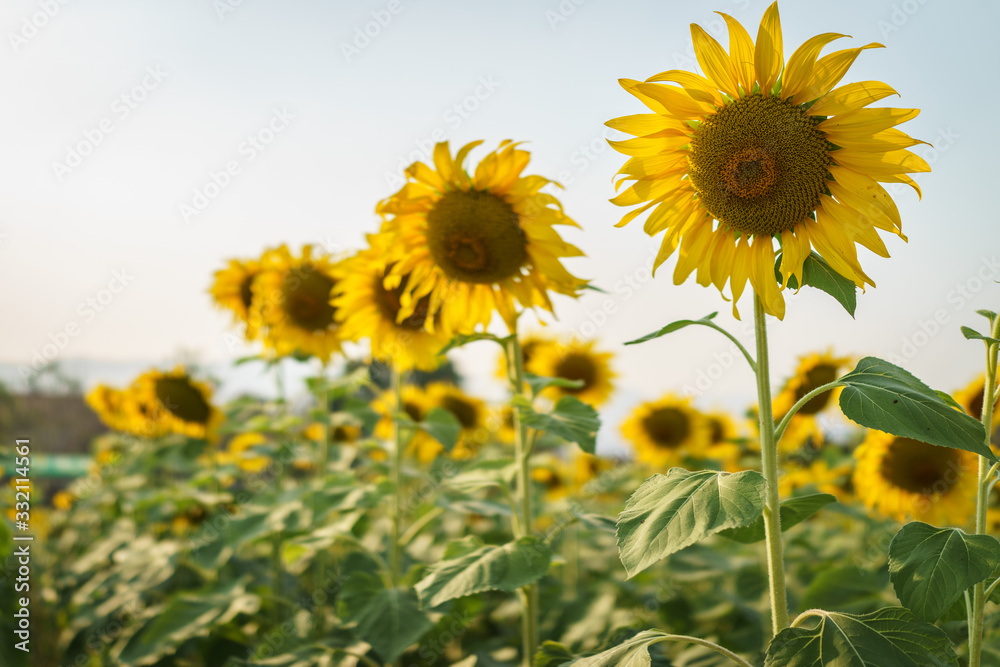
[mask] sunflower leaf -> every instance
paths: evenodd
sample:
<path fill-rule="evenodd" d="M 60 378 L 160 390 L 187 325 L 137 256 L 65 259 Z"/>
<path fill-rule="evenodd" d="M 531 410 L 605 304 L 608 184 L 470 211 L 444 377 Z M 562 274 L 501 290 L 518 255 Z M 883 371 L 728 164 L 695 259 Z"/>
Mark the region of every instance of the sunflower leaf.
<path fill-rule="evenodd" d="M 623 642 L 599 653 L 562 664 L 577 667 L 616 667 L 624 664 L 630 667 L 648 667 L 652 664 L 649 652 L 649 647 L 656 643 L 664 641 L 667 637 L 666 633 L 658 630 L 645 630 L 629 638 Z"/>
<path fill-rule="evenodd" d="M 996 312 L 984 309 L 980 309 L 975 312 L 986 318 L 992 324 L 998 316 Z"/>
<path fill-rule="evenodd" d="M 780 522 L 781 530 L 784 531 L 806 520 L 827 505 L 836 501 L 836 497 L 830 494 L 822 493 L 816 493 L 788 499 L 780 503 Z M 763 516 L 761 516 L 748 526 L 723 530 L 720 535 L 744 544 L 749 544 L 765 540 L 765 532 Z"/>
<path fill-rule="evenodd" d="M 802 281 L 804 286 L 809 286 L 825 292 L 838 301 L 853 318 L 855 314 L 857 301 L 856 286 L 852 281 L 838 273 L 819 255 L 815 252 L 811 252 L 804 261 L 803 266 Z M 776 277 L 781 283 L 782 279 L 780 270 L 781 256 L 779 255 L 775 265 Z M 798 289 L 798 283 L 794 275 L 789 278 L 787 285 L 792 289 Z"/>
<path fill-rule="evenodd" d="M 855 369 L 837 381 L 844 385 L 840 398 L 840 406 L 845 416 L 863 426 L 935 445 L 970 451 L 995 461 L 996 457 L 985 444 L 985 429 L 979 421 L 957 410 L 922 382 L 903 369 L 879 358 L 865 357 L 859 361 Z"/>
<path fill-rule="evenodd" d="M 949 393 L 938 390 L 935 390 L 935 393 L 945 402 L 952 407 L 959 410 L 966 411 Z"/>
<path fill-rule="evenodd" d="M 716 311 L 698 320 L 679 320 L 667 325 L 655 332 L 634 340 L 625 343 L 625 345 L 634 345 L 653 340 L 691 325 L 703 325 L 709 322 L 719 314 Z"/>
<path fill-rule="evenodd" d="M 985 341 L 987 345 L 994 344 L 1000 344 L 1000 340 L 996 338 L 983 335 L 969 327 L 962 326 L 960 330 L 964 337 L 969 340 L 980 340 Z"/>
<path fill-rule="evenodd" d="M 645 481 L 630 497 L 618 519 L 617 539 L 620 557 L 629 579 L 654 563 L 709 536 L 731 528 L 750 526 L 761 516 L 765 502 L 765 480 L 757 471 L 745 471 L 733 474 L 713 471 L 690 472 L 680 468 L 672 468 L 666 475 L 656 474 Z"/>
<path fill-rule="evenodd" d="M 839 667 L 879 667 L 890 665 L 897 667 L 934 667 L 957 666 L 957 659 L 950 640 L 943 630 L 920 620 L 909 611 L 899 607 L 888 607 L 866 615 L 856 615 L 818 610 L 809 611 L 796 620 L 796 626 L 783 629 L 771 642 L 766 652 L 765 667 L 812 667 L 835 664 Z"/>
<path fill-rule="evenodd" d="M 925 622 L 934 622 L 972 586 L 986 579 L 1000 563 L 1000 542 L 990 535 L 969 535 L 957 528 L 939 528 L 920 522 L 911 522 L 902 527 L 893 538 L 888 548 L 890 579 L 901 603 Z"/>
<path fill-rule="evenodd" d="M 531 389 L 533 396 L 537 396 L 542 391 L 551 386 L 575 389 L 582 388 L 586 383 L 582 380 L 574 380 L 563 378 L 549 377 L 541 376 L 529 373 L 525 373 L 525 381 Z"/>
<path fill-rule="evenodd" d="M 345 620 L 356 624 L 355 631 L 360 638 L 369 643 L 385 662 L 392 663 L 412 644 L 435 625 L 419 606 L 419 602 L 413 589 L 385 588 L 378 576 L 369 572 L 355 572 L 346 580 L 341 596 L 343 603 Z"/>
<path fill-rule="evenodd" d="M 543 642 L 538 648 L 535 655 L 533 663 L 534 667 L 557 667 L 573 660 L 575 656 L 570 652 L 568 648 L 562 644 L 549 640 Z"/>
<path fill-rule="evenodd" d="M 438 353 L 439 356 L 443 356 L 448 352 L 454 349 L 461 347 L 472 342 L 483 340 L 490 340 L 502 346 L 506 346 L 507 338 L 501 338 L 489 333 L 474 333 L 472 334 L 459 334 L 453 337 Z"/>
<path fill-rule="evenodd" d="M 445 450 L 450 452 L 459 438 L 462 426 L 454 414 L 447 410 L 439 407 L 433 407 L 426 414 L 423 420 L 417 424 L 418 428 L 428 434 L 443 446 Z"/>
<path fill-rule="evenodd" d="M 519 412 L 521 423 L 530 428 L 542 431 L 576 444 L 584 451 L 590 454 L 595 454 L 597 432 L 600 426 L 600 420 L 596 411 L 593 407 L 572 396 L 564 396 L 556 404 L 553 410 L 548 413 L 536 412 L 529 401 L 523 398 L 515 399 L 512 403 Z"/>

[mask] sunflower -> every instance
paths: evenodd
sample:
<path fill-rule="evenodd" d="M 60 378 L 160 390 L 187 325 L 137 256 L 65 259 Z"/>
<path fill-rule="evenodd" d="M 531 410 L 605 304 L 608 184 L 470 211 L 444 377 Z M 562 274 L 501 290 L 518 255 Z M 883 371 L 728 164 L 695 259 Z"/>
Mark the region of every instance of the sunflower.
<path fill-rule="evenodd" d="M 204 383 L 192 379 L 183 367 L 178 367 L 168 373 L 155 370 L 147 371 L 134 380 L 129 391 L 135 399 L 126 401 L 126 408 L 130 413 L 130 432 L 154 437 L 171 433 L 183 434 L 189 437 L 215 440 L 216 430 L 223 420 L 223 415 L 211 402 L 211 388 Z"/>
<path fill-rule="evenodd" d="M 266 469 L 270 463 L 270 457 L 255 453 L 255 447 L 267 443 L 267 438 L 263 434 L 255 432 L 246 432 L 233 436 L 228 445 L 228 458 L 240 469 L 251 474 L 259 473 Z"/>
<path fill-rule="evenodd" d="M 832 467 L 823 459 L 817 459 L 807 465 L 790 465 L 785 468 L 779 482 L 779 492 L 781 496 L 786 497 L 792 495 L 795 490 L 811 488 L 820 493 L 827 493 L 835 496 L 839 501 L 844 501 L 847 496 L 846 485 L 851 473 L 852 467 L 850 462 L 842 463 Z"/>
<path fill-rule="evenodd" d="M 944 526 L 963 526 L 974 512 L 978 456 L 967 451 L 937 446 L 872 430 L 855 452 L 856 465 L 853 477 L 853 484 L 857 497 L 869 508 L 900 521 L 911 519 Z"/>
<path fill-rule="evenodd" d="M 801 286 L 803 263 L 813 247 L 835 271 L 862 287 L 874 284 L 859 265 L 855 243 L 885 257 L 890 256 L 876 229 L 902 235 L 898 209 L 880 182 L 904 183 L 921 192 L 908 173 L 931 171 L 925 160 L 905 149 L 921 143 L 893 127 L 917 116 L 919 109 L 864 108 L 896 92 L 886 84 L 872 80 L 835 87 L 862 50 L 883 46 L 874 43 L 817 57 L 824 46 L 843 35 L 828 32 L 809 39 L 785 63 L 777 2 L 765 11 L 755 45 L 742 25 L 724 13 L 730 41 L 729 53 L 698 25 L 691 25 L 694 50 L 706 77 L 680 70 L 665 71 L 642 82 L 622 78 L 621 85 L 654 112 L 612 119 L 606 125 L 636 138 L 610 143 L 618 151 L 629 156 L 617 186 L 635 181 L 611 202 L 621 206 L 643 205 L 622 217 L 619 227 L 652 208 L 644 229 L 651 236 L 666 230 L 654 268 L 679 249 L 674 282 L 679 285 L 697 268 L 697 283 L 722 290 L 729 281 L 735 310 L 748 278 L 768 313 L 784 317 L 783 290 L 792 275 Z M 775 279 L 775 238 L 781 246 L 780 283 Z"/>
<path fill-rule="evenodd" d="M 467 459 L 472 457 L 489 438 L 489 431 L 486 426 L 488 415 L 487 407 L 482 400 L 469 395 L 456 386 L 448 383 L 431 383 L 426 388 L 428 400 L 431 407 L 438 407 L 448 411 L 454 416 L 461 426 L 459 438 L 451 452 L 451 456 L 456 459 Z"/>
<path fill-rule="evenodd" d="M 417 312 L 424 297 L 429 297 L 426 325 L 429 330 L 439 325 L 447 334 L 472 331 L 477 324 L 488 325 L 496 309 L 512 332 L 517 316 L 515 301 L 525 308 L 542 307 L 552 312 L 549 290 L 575 297 L 584 283 L 562 267 L 561 258 L 583 255 L 576 247 L 562 241 L 554 225 L 578 225 L 564 213 L 557 198 L 541 190 L 553 182 L 541 176 L 521 176 L 529 160 L 529 153 L 504 140 L 498 149 L 485 156 L 470 177 L 464 165 L 467 154 L 481 142 L 466 144 L 453 159 L 447 142 L 436 144 L 433 155 L 435 170 L 418 161 L 405 170 L 409 180 L 396 194 L 379 203 L 377 210 L 385 222 L 383 229 L 394 235 L 387 287 L 404 286 L 399 317 L 406 318 Z"/>
<path fill-rule="evenodd" d="M 127 432 L 131 426 L 130 411 L 126 406 L 129 401 L 127 391 L 120 390 L 100 383 L 86 395 L 85 400 L 104 424 L 113 430 Z"/>
<path fill-rule="evenodd" d="M 743 446 L 738 428 L 729 415 L 723 412 L 704 413 L 704 418 L 707 424 L 709 445 L 706 450 L 707 457 L 718 462 L 723 470 L 734 472 L 744 469 L 740 464 L 743 451 Z"/>
<path fill-rule="evenodd" d="M 362 437 L 362 430 L 360 426 L 353 424 L 329 425 L 327 436 L 329 443 L 342 444 L 351 444 L 356 442 Z M 319 422 L 313 422 L 304 430 L 303 436 L 320 444 L 323 440 L 323 424 Z"/>
<path fill-rule="evenodd" d="M 523 337 L 519 337 L 522 351 L 523 362 L 525 369 L 529 368 L 535 353 L 542 345 L 551 343 L 551 339 L 535 334 Z M 505 382 L 509 382 L 509 373 L 507 356 L 505 352 L 501 352 L 497 359 L 496 373 L 496 377 Z"/>
<path fill-rule="evenodd" d="M 245 336 L 248 340 L 255 338 L 258 323 L 251 320 L 253 293 L 252 284 L 261 271 L 260 261 L 254 260 L 240 260 L 232 259 L 227 267 L 216 272 L 214 282 L 209 291 L 217 305 L 232 312 L 236 321 L 245 323 Z"/>
<path fill-rule="evenodd" d="M 566 462 L 556 457 L 539 457 L 531 471 L 532 479 L 540 485 L 543 490 L 546 501 L 553 502 L 566 497 L 572 493 L 572 472 Z"/>
<path fill-rule="evenodd" d="M 954 393 L 953 397 L 963 408 L 969 415 L 981 421 L 983 417 L 984 396 L 985 384 L 985 374 L 981 374 L 963 389 Z M 1000 396 L 994 406 L 991 425 L 995 430 L 1000 424 L 1000 410 L 997 403 L 1000 403 Z M 995 395 L 1000 393 L 995 391 Z"/>
<path fill-rule="evenodd" d="M 52 501 L 53 507 L 59 510 L 66 511 L 71 509 L 75 500 L 74 496 L 70 493 L 64 490 L 63 490 L 56 493 L 53 497 Z"/>
<path fill-rule="evenodd" d="M 687 458 L 703 459 L 709 443 L 710 430 L 703 415 L 690 406 L 690 400 L 668 394 L 658 400 L 640 404 L 622 425 L 621 430 L 623 436 L 634 446 L 637 460 L 657 468 L 666 468 L 681 464 Z"/>
<path fill-rule="evenodd" d="M 791 410 L 795 403 L 811 391 L 836 380 L 841 375 L 840 371 L 851 362 L 850 357 L 834 357 L 830 351 L 822 353 L 813 353 L 799 358 L 795 372 L 772 402 L 772 409 L 777 421 Z M 821 394 L 807 401 L 792 418 L 780 444 L 781 451 L 797 451 L 810 439 L 818 447 L 823 441 L 823 435 L 815 416 L 832 404 L 835 404 L 842 388 L 838 387 Z"/>
<path fill-rule="evenodd" d="M 612 381 L 616 376 L 611 367 L 612 353 L 594 351 L 594 341 L 580 342 L 574 339 L 568 342 L 552 341 L 533 347 L 530 365 L 526 364 L 526 370 L 540 376 L 582 381 L 583 385 L 579 388 L 559 387 L 554 386 L 546 389 L 544 393 L 554 399 L 564 396 L 573 396 L 597 409 L 607 401 L 612 391 Z"/>
<path fill-rule="evenodd" d="M 253 293 L 250 320 L 266 328 L 264 343 L 280 357 L 298 352 L 316 357 L 326 363 L 332 354 L 340 349 L 341 337 L 334 307 L 330 301 L 339 291 L 340 267 L 327 255 L 314 256 L 312 245 L 303 246 L 301 257 L 294 257 L 285 245 L 266 252 L 261 261 L 261 271 L 251 284 Z"/>
<path fill-rule="evenodd" d="M 371 408 L 383 417 L 375 425 L 374 434 L 378 439 L 387 440 L 393 437 L 393 417 L 396 399 L 393 391 L 387 390 L 372 401 Z M 423 421 L 428 410 L 433 407 L 425 391 L 415 385 L 404 385 L 401 389 L 402 410 L 415 422 Z M 416 430 L 407 446 L 405 454 L 414 457 L 421 463 L 428 463 L 434 460 L 441 451 L 441 446 L 424 431 Z M 381 458 L 377 453 L 375 458 Z"/>
<path fill-rule="evenodd" d="M 343 324 L 342 337 L 351 340 L 370 339 L 372 355 L 377 360 L 390 363 L 401 372 L 416 368 L 426 371 L 434 370 L 440 363 L 439 352 L 450 340 L 438 327 L 425 328 L 430 299 L 428 295 L 419 299 L 412 313 L 405 317 L 400 317 L 403 288 L 401 284 L 391 289 L 385 288 L 385 276 L 390 265 L 385 260 L 391 245 L 391 239 L 387 234 L 368 235 L 369 247 L 344 261 L 344 277 L 338 286 L 341 293 L 334 301 L 338 320 Z M 402 284 L 408 283 L 408 276 L 403 276 Z"/>

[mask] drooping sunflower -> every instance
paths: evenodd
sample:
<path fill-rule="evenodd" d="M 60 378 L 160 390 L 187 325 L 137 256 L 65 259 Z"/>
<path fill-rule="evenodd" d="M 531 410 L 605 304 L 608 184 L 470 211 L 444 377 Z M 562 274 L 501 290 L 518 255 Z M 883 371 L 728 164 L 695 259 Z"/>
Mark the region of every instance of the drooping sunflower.
<path fill-rule="evenodd" d="M 126 407 L 130 412 L 130 432 L 153 437 L 170 433 L 182 434 L 194 438 L 213 440 L 217 437 L 216 430 L 223 420 L 223 415 L 211 402 L 212 390 L 207 384 L 193 379 L 183 367 L 177 367 L 173 371 L 163 372 L 155 369 L 145 372 L 135 379 L 128 390 L 135 398 L 126 402 Z"/>
<path fill-rule="evenodd" d="M 764 12 L 755 44 L 746 30 L 732 17 L 720 13 L 729 27 L 729 53 L 698 25 L 691 25 L 694 50 L 705 76 L 679 70 L 665 71 L 642 82 L 624 78 L 619 83 L 653 112 L 616 118 L 606 125 L 636 138 L 610 142 L 616 150 L 630 157 L 621 170 L 618 186 L 635 181 L 611 202 L 621 206 L 642 205 L 624 216 L 618 227 L 650 210 L 644 229 L 651 236 L 666 231 L 654 267 L 678 251 L 674 282 L 680 285 L 695 269 L 697 282 L 721 290 L 729 283 L 735 310 L 748 278 L 767 312 L 783 319 L 785 306 L 781 292 L 793 275 L 801 286 L 803 264 L 813 248 L 837 272 L 861 287 L 874 284 L 858 263 L 856 243 L 883 257 L 890 256 L 876 229 L 903 236 L 898 209 L 880 182 L 904 183 L 921 192 L 908 173 L 931 171 L 924 160 L 906 149 L 922 142 L 893 127 L 917 116 L 918 109 L 865 108 L 897 91 L 882 82 L 864 81 L 836 87 L 862 50 L 883 46 L 875 43 L 818 56 L 825 45 L 845 35 L 826 33 L 810 38 L 785 61 L 777 2 Z M 780 283 L 775 279 L 775 238 L 781 246 Z"/>
<path fill-rule="evenodd" d="M 660 469 L 680 465 L 687 459 L 704 459 L 709 442 L 710 430 L 704 416 L 690 405 L 690 400 L 668 394 L 657 400 L 640 404 L 622 424 L 621 430 L 623 437 L 633 445 L 637 460 Z"/>
<path fill-rule="evenodd" d="M 604 404 L 610 396 L 613 389 L 612 380 L 616 377 L 610 362 L 613 355 L 609 352 L 594 351 L 594 341 L 581 342 L 575 339 L 567 341 L 550 341 L 533 347 L 530 364 L 526 364 L 526 370 L 540 376 L 582 381 L 583 385 L 578 388 L 552 386 L 542 392 L 555 400 L 564 396 L 572 396 L 596 408 Z"/>
<path fill-rule="evenodd" d="M 796 402 L 812 391 L 837 379 L 842 371 L 851 361 L 849 357 L 834 357 L 830 351 L 822 353 L 813 353 L 799 358 L 796 370 L 772 402 L 772 409 L 776 420 L 780 420 L 793 407 Z M 812 398 L 800 408 L 792 418 L 779 446 L 782 451 L 796 451 L 810 439 L 817 446 L 823 443 L 823 433 L 816 419 L 818 414 L 831 405 L 836 405 L 841 389 L 838 387 Z"/>
<path fill-rule="evenodd" d="M 483 401 L 468 394 L 458 387 L 449 383 L 432 383 L 425 387 L 430 407 L 437 407 L 445 409 L 453 415 L 462 427 L 459 437 L 450 455 L 456 459 L 469 459 L 489 440 L 489 430 L 486 426 L 488 415 L 488 409 Z M 439 450 L 441 446 L 435 442 Z"/>
<path fill-rule="evenodd" d="M 963 526 L 975 510 L 975 490 L 978 471 L 978 456 L 968 451 L 937 446 L 872 430 L 855 452 L 856 464 L 853 479 L 855 494 L 868 508 L 900 521 L 917 520 L 940 526 Z"/>
<path fill-rule="evenodd" d="M 266 346 L 280 356 L 290 355 L 297 352 L 313 356 L 325 362 L 340 349 L 341 339 L 340 328 L 331 299 L 339 293 L 340 266 L 327 254 L 314 255 L 312 246 L 308 244 L 302 247 L 301 257 L 295 257 L 284 245 L 266 252 L 261 260 L 261 272 L 252 282 L 252 297 L 250 319 L 266 329 L 263 339 Z"/>
<path fill-rule="evenodd" d="M 232 312 L 237 323 L 243 323 L 245 327 L 245 337 L 250 340 L 256 337 L 258 323 L 251 319 L 253 295 L 252 284 L 261 271 L 261 263 L 256 260 L 244 260 L 232 259 L 226 268 L 215 272 L 215 280 L 209 291 L 217 305 Z"/>
<path fill-rule="evenodd" d="M 401 284 L 391 289 L 385 287 L 385 278 L 389 265 L 386 259 L 391 247 L 391 238 L 387 234 L 368 235 L 369 247 L 344 261 L 343 279 L 339 284 L 340 295 L 334 301 L 338 319 L 343 325 L 342 336 L 349 340 L 370 339 L 372 355 L 377 360 L 390 363 L 401 373 L 416 368 L 427 371 L 435 369 L 441 363 L 437 353 L 448 343 L 449 338 L 440 327 L 425 328 L 425 321 L 428 315 L 430 296 L 423 296 L 418 300 L 411 314 L 400 318 L 403 287 L 408 281 L 408 276 L 404 276 Z"/>
<path fill-rule="evenodd" d="M 981 421 L 983 416 L 985 381 L 985 374 L 981 374 L 964 388 L 954 393 L 953 397 L 965 410 L 971 416 Z M 991 425 L 995 430 L 1000 424 L 1000 396 L 994 406 Z M 995 395 L 1000 394 L 999 390 Z"/>
<path fill-rule="evenodd" d="M 482 142 L 466 144 L 453 159 L 447 142 L 436 144 L 433 155 L 434 169 L 418 161 L 405 170 L 409 180 L 397 193 L 379 203 L 377 210 L 384 220 L 383 230 L 394 234 L 387 287 L 404 286 L 399 317 L 408 318 L 416 312 L 425 297 L 429 297 L 426 325 L 429 329 L 439 326 L 447 333 L 472 331 L 477 325 L 488 325 L 495 309 L 513 331 L 517 314 L 515 301 L 525 308 L 541 307 L 552 312 L 549 291 L 575 296 L 584 283 L 564 269 L 560 259 L 583 255 L 576 247 L 563 241 L 554 225 L 578 225 L 564 213 L 557 198 L 541 190 L 553 182 L 539 175 L 521 176 L 529 161 L 529 154 L 510 141 L 505 141 L 482 159 L 471 176 L 464 165 L 468 153 Z"/>

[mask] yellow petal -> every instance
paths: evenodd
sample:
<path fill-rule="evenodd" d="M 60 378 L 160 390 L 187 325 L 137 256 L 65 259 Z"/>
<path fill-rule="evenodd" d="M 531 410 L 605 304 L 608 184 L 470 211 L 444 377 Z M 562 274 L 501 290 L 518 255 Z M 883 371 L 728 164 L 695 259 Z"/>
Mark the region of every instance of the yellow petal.
<path fill-rule="evenodd" d="M 844 148 L 830 153 L 837 164 L 879 179 L 880 176 L 892 176 L 900 174 L 926 172 L 932 171 L 930 166 L 920 157 L 906 150 L 898 150 L 872 154 Z"/>
<path fill-rule="evenodd" d="M 637 91 L 661 104 L 669 114 L 678 119 L 698 118 L 712 112 L 713 108 L 709 105 L 698 101 L 689 96 L 683 88 L 664 84 L 650 83 L 637 83 L 635 87 Z"/>
<path fill-rule="evenodd" d="M 828 213 L 830 217 L 838 226 L 840 231 L 851 240 L 861 244 L 873 252 L 885 258 L 889 257 L 888 250 L 870 222 L 867 216 L 856 210 L 834 201 L 829 197 L 824 195 L 821 199 L 820 206 Z"/>
<path fill-rule="evenodd" d="M 809 243 L 804 231 L 804 226 L 798 231 L 794 230 L 784 230 L 781 235 L 782 241 L 782 252 L 780 268 L 783 280 L 783 286 L 787 287 L 790 277 L 794 275 L 796 279 L 797 290 L 802 287 L 802 274 L 804 262 L 809 253 Z M 801 243 L 804 238 L 806 243 Z"/>
<path fill-rule="evenodd" d="M 710 221 L 690 227 L 682 239 L 677 262 L 673 276 L 673 280 L 676 285 L 682 284 L 696 267 L 707 260 L 705 251 L 712 238 L 712 225 Z"/>
<path fill-rule="evenodd" d="M 838 51 L 821 58 L 816 62 L 809 83 L 796 94 L 793 100 L 793 104 L 799 104 L 815 100 L 829 92 L 842 79 L 861 51 L 873 48 L 885 48 L 882 44 L 872 43 L 865 46 Z"/>
<path fill-rule="evenodd" d="M 834 128 L 859 130 L 864 129 L 873 134 L 915 118 L 920 113 L 920 109 L 878 108 L 863 108 L 852 112 L 832 117 L 822 122 L 817 126 L 824 132 Z"/>
<path fill-rule="evenodd" d="M 840 230 L 839 226 L 821 206 L 816 212 L 818 221 L 807 220 L 805 224 L 812 242 L 820 254 L 835 271 L 853 281 L 860 287 L 864 288 L 865 282 L 874 286 L 874 282 L 866 275 L 858 262 L 856 248 L 853 241 Z"/>
<path fill-rule="evenodd" d="M 765 311 L 782 319 L 784 315 L 784 302 L 779 290 L 774 271 L 775 260 L 771 236 L 756 236 L 750 249 L 750 272 L 749 276 L 755 292 L 762 301 Z"/>
<path fill-rule="evenodd" d="M 716 87 L 707 79 L 697 74 L 681 70 L 669 70 L 655 75 L 647 79 L 646 83 L 663 82 L 669 82 L 676 83 L 683 87 L 688 94 L 697 101 L 717 107 L 722 106 L 723 100 Z"/>
<path fill-rule="evenodd" d="M 433 152 L 433 159 L 437 173 L 440 175 L 440 179 L 446 182 L 451 182 L 453 177 L 452 161 L 448 141 L 436 143 Z"/>
<path fill-rule="evenodd" d="M 873 134 L 865 130 L 846 130 L 839 128 L 833 128 L 825 132 L 829 141 L 840 147 L 865 152 L 885 152 L 904 149 L 920 144 L 930 145 L 926 142 L 914 138 L 895 128 L 890 128 Z"/>
<path fill-rule="evenodd" d="M 715 234 L 715 239 L 710 250 L 711 256 L 711 276 L 713 284 L 721 292 L 730 276 L 732 269 L 732 265 L 736 244 L 733 234 L 724 228 L 720 228 Z"/>
<path fill-rule="evenodd" d="M 412 178 L 421 183 L 439 191 L 444 191 L 444 186 L 441 176 L 422 162 L 416 162 L 408 167 L 405 172 L 407 176 Z M 448 156 L 449 162 L 446 167 L 450 167 L 450 156 Z M 447 150 L 446 144 L 444 149 Z"/>
<path fill-rule="evenodd" d="M 737 78 L 730 59 L 728 55 L 719 43 L 696 24 L 691 24 L 691 31 L 693 43 L 697 59 L 707 78 L 711 81 L 721 90 L 733 98 L 738 97 L 738 87 Z"/>
<path fill-rule="evenodd" d="M 885 83 L 874 81 L 864 81 L 847 84 L 831 91 L 816 101 L 809 109 L 808 114 L 816 116 L 830 116 L 852 112 L 861 109 L 869 104 L 882 99 L 890 95 L 899 95 L 896 91 Z"/>
<path fill-rule="evenodd" d="M 818 56 L 823 47 L 836 39 L 847 36 L 837 33 L 824 33 L 810 38 L 797 49 L 789 59 L 782 78 L 781 96 L 783 99 L 794 98 L 812 82 L 812 77 Z"/>
<path fill-rule="evenodd" d="M 643 136 L 655 133 L 670 128 L 678 129 L 677 122 L 659 114 L 637 114 L 616 118 L 608 121 L 604 124 L 613 129 L 635 136 Z"/>
<path fill-rule="evenodd" d="M 626 225 L 651 207 L 657 204 L 657 201 L 652 201 L 624 215 L 620 221 L 614 225 L 617 227 L 622 227 Z"/>
<path fill-rule="evenodd" d="M 715 12 L 722 16 L 727 24 L 729 36 L 729 49 L 732 66 L 736 73 L 738 82 L 746 95 L 750 94 L 755 82 L 754 55 L 754 45 L 750 36 L 744 27 L 732 17 L 722 12 Z"/>
<path fill-rule="evenodd" d="M 733 297 L 733 313 L 735 318 L 739 319 L 739 314 L 737 308 L 737 303 L 744 290 L 746 282 L 749 276 L 751 259 L 750 254 L 751 250 L 748 242 L 747 235 L 742 235 L 734 251 L 732 269 L 730 280 L 731 289 Z"/>
<path fill-rule="evenodd" d="M 901 234 L 901 219 L 896 205 L 891 197 L 881 185 L 870 177 L 840 166 L 832 166 L 828 169 L 835 180 L 828 183 L 831 193 L 842 202 L 864 212 L 870 212 L 869 218 L 876 219 L 879 213 L 890 221 L 891 227 L 886 231 L 895 231 Z"/>
<path fill-rule="evenodd" d="M 783 63 L 783 41 L 777 2 L 773 2 L 764 13 L 759 28 L 755 47 L 754 64 L 755 73 L 763 94 L 769 94 L 781 74 Z"/>

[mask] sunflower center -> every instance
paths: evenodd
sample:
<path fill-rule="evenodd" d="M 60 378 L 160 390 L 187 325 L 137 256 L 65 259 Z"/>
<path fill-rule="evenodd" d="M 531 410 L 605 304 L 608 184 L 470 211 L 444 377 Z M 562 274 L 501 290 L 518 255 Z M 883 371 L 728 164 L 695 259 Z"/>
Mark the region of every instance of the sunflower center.
<path fill-rule="evenodd" d="M 333 280 L 312 266 L 307 264 L 296 269 L 286 276 L 282 286 L 282 293 L 284 309 L 288 317 L 296 325 L 309 331 L 319 331 L 327 329 L 334 322 L 335 308 L 330 304 L 331 292 L 335 284 Z"/>
<path fill-rule="evenodd" d="M 239 289 L 241 301 L 245 309 L 249 310 L 252 304 L 253 293 L 252 290 L 252 284 L 256 274 L 249 274 L 241 281 Z"/>
<path fill-rule="evenodd" d="M 799 107 L 774 97 L 756 94 L 734 101 L 705 119 L 696 130 L 689 155 L 691 180 L 707 210 L 722 223 L 741 233 L 749 235 L 774 235 L 793 228 L 815 209 L 825 188 L 831 146 L 816 125 L 823 119 L 810 116 Z"/>
<path fill-rule="evenodd" d="M 960 466 L 959 456 L 956 450 L 929 444 L 907 438 L 897 437 L 891 443 L 880 468 L 882 477 L 897 487 L 913 493 L 928 494 L 943 494 L 954 487 L 959 477 L 958 470 Z"/>
<path fill-rule="evenodd" d="M 657 409 L 643 419 L 643 427 L 649 437 L 661 448 L 672 449 L 679 447 L 689 435 L 691 426 L 687 416 L 681 410 L 670 407 Z"/>
<path fill-rule="evenodd" d="M 199 390 L 191 384 L 186 378 L 164 377 L 156 380 L 155 387 L 156 396 L 162 405 L 171 413 L 178 418 L 186 422 L 203 424 L 208 422 L 210 411 L 210 407 Z"/>
<path fill-rule="evenodd" d="M 384 272 L 378 272 L 375 277 L 374 291 L 376 303 L 380 312 L 385 319 L 394 323 L 401 328 L 412 330 L 423 330 L 429 310 L 430 299 L 429 295 L 421 298 L 417 303 L 412 314 L 398 323 L 397 317 L 401 307 L 401 298 L 405 290 L 409 275 L 403 276 L 398 287 L 390 290 L 384 287 Z"/>
<path fill-rule="evenodd" d="M 458 397 L 452 396 L 445 396 L 441 401 L 441 407 L 452 413 L 459 422 L 463 429 L 469 429 L 475 427 L 477 420 L 477 412 L 474 406 Z"/>
<path fill-rule="evenodd" d="M 710 441 L 713 445 L 722 442 L 725 438 L 725 427 L 721 420 L 713 417 L 708 418 Z"/>
<path fill-rule="evenodd" d="M 559 361 L 555 368 L 555 373 L 557 377 L 569 380 L 582 381 L 582 386 L 574 388 L 570 387 L 562 387 L 561 391 L 573 394 L 582 392 L 595 384 L 597 377 L 597 369 L 591 358 L 587 354 L 573 352 L 568 354 Z"/>
<path fill-rule="evenodd" d="M 464 282 L 482 284 L 496 283 L 518 274 L 528 258 L 526 237 L 519 224 L 518 216 L 511 206 L 499 196 L 483 191 L 447 191 L 427 214 L 427 235 L 430 254 L 448 277 Z"/>
<path fill-rule="evenodd" d="M 415 422 L 420 422 L 423 418 L 423 411 L 418 404 L 404 401 L 403 405 L 403 409 L 410 418 Z"/>
<path fill-rule="evenodd" d="M 823 363 L 809 369 L 805 374 L 805 380 L 795 392 L 795 401 L 797 402 L 812 390 L 834 381 L 837 377 L 838 368 L 834 365 Z M 802 414 L 815 414 L 822 410 L 828 404 L 831 397 L 831 392 L 824 392 L 805 403 L 798 412 Z"/>

